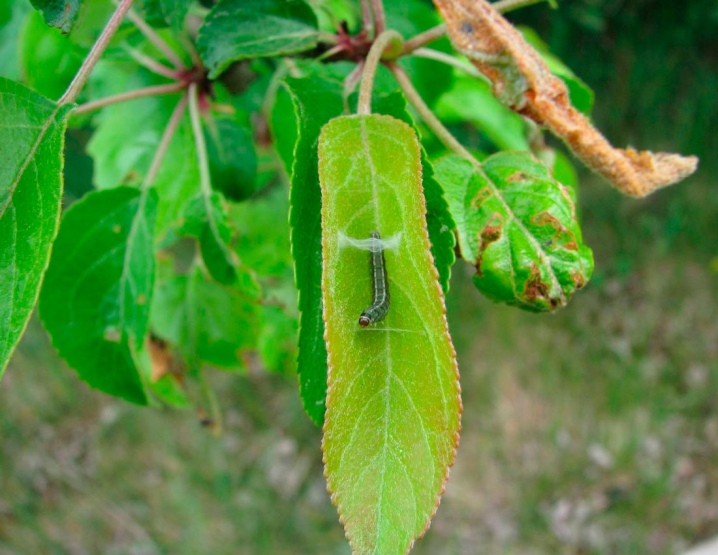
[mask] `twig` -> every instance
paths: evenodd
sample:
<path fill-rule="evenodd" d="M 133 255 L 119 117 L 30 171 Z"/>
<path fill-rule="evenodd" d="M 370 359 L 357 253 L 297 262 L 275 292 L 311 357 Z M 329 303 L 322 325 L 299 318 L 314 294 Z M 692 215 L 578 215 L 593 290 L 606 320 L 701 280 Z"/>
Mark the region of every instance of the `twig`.
<path fill-rule="evenodd" d="M 411 53 L 412 56 L 421 57 L 438 61 L 456 68 L 474 77 L 489 81 L 476 67 L 469 63 L 463 61 L 450 54 L 432 49 L 422 48 L 418 48 Z"/>
<path fill-rule="evenodd" d="M 75 112 L 75 114 L 80 114 L 84 113 L 118 103 L 130 100 L 151 96 L 157 96 L 177 92 L 187 88 L 186 82 L 176 82 L 164 85 L 151 86 L 122 93 L 80 105 Z"/>
<path fill-rule="evenodd" d="M 154 156 L 149 169 L 142 183 L 142 189 L 147 188 L 152 185 L 165 157 L 171 141 L 179 125 L 188 103 L 187 94 L 184 94 L 177 104 L 168 122 Z"/>
<path fill-rule="evenodd" d="M 372 7 L 374 24 L 374 32 L 377 39 L 386 29 L 385 13 L 384 12 L 383 0 L 371 0 Z"/>
<path fill-rule="evenodd" d="M 500 0 L 492 4 L 491 4 L 494 9 L 500 13 L 506 13 L 520 8 L 547 1 L 548 0 Z"/>
<path fill-rule="evenodd" d="M 403 52 L 404 55 L 408 54 L 419 48 L 428 44 L 446 35 L 447 31 L 447 27 L 445 23 L 436 26 L 413 37 L 405 42 Z"/>
<path fill-rule="evenodd" d="M 160 63 L 154 59 L 133 48 L 128 46 L 124 46 L 124 50 L 138 63 L 147 69 L 159 75 L 175 80 L 179 79 L 182 75 L 176 70 L 168 67 Z"/>
<path fill-rule="evenodd" d="M 362 78 L 357 113 L 367 115 L 371 113 L 371 99 L 374 80 L 377 67 L 387 47 L 393 42 L 397 42 L 401 45 L 402 38 L 400 34 L 393 30 L 389 30 L 380 34 L 373 43 L 365 62 Z"/>
<path fill-rule="evenodd" d="M 459 143 L 456 139 L 444 126 L 429 107 L 425 103 L 416 90 L 408 76 L 398 64 L 390 63 L 388 67 L 409 101 L 419 114 L 427 125 L 447 148 L 457 154 L 470 160 L 475 160 L 465 147 Z"/>
<path fill-rule="evenodd" d="M 128 13 L 129 18 L 140 31 L 156 48 L 161 51 L 177 70 L 182 70 L 186 69 L 185 65 L 166 42 L 139 16 L 133 10 Z"/>
<path fill-rule="evenodd" d="M 74 103 L 94 68 L 131 6 L 133 0 L 121 0 L 115 11 L 92 48 L 90 52 L 83 62 L 81 67 L 66 91 L 58 101 L 61 105 Z"/>

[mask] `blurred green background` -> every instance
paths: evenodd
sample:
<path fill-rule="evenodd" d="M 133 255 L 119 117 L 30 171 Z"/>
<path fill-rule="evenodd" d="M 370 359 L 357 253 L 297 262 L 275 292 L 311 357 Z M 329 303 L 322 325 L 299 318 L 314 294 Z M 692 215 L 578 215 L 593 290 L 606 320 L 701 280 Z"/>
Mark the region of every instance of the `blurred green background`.
<path fill-rule="evenodd" d="M 470 285 L 470 268 L 457 264 L 447 305 L 462 376 L 464 412 L 461 448 L 440 508 L 430 530 L 413 554 L 673 554 L 718 533 L 718 186 L 713 176 L 718 135 L 718 3 L 712 0 L 685 3 L 663 0 L 560 0 L 556 12 L 541 4 L 512 14 L 510 19 L 535 28 L 551 49 L 596 91 L 595 122 L 616 144 L 701 155 L 700 171 L 687 181 L 642 200 L 625 199 L 591 174 L 581 172 L 581 206 L 585 237 L 597 257 L 594 279 L 565 310 L 546 317 L 490 304 Z M 323 484 L 319 432 L 303 413 L 294 376 L 268 375 L 256 367 L 243 376 L 216 372 L 208 374 L 225 414 L 225 434 L 220 440 L 205 431 L 191 412 L 142 409 L 92 391 L 58 360 L 38 322 L 33 321 L 0 386 L 0 555 L 74 554 L 349 554 L 349 550 Z"/>

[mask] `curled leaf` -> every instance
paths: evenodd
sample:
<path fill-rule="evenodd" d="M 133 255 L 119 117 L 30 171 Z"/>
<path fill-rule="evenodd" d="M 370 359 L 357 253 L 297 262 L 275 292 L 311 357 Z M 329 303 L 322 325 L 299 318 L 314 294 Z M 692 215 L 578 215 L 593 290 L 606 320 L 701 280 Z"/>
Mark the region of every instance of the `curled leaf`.
<path fill-rule="evenodd" d="M 457 50 L 466 55 L 479 70 L 491 80 L 494 94 L 510 108 L 549 129 L 563 140 L 584 163 L 607 179 L 617 188 L 628 195 L 640 197 L 649 194 L 657 189 L 681 181 L 697 169 L 698 159 L 692 156 L 686 157 L 676 154 L 614 148 L 590 123 L 588 119 L 571 105 L 565 84 L 551 73 L 545 63 L 519 32 L 485 0 L 434 0 L 447 23 L 450 37 Z"/>
<path fill-rule="evenodd" d="M 456 156 L 445 157 L 435 165 L 436 175 L 444 190 L 453 216 L 456 222 L 462 256 L 476 266 L 475 286 L 492 300 L 534 311 L 552 310 L 566 304 L 575 291 L 583 287 L 591 276 L 593 261 L 591 250 L 583 243 L 571 191 L 556 181 L 548 168 L 527 152 L 503 152 L 490 157 L 482 164 Z"/>

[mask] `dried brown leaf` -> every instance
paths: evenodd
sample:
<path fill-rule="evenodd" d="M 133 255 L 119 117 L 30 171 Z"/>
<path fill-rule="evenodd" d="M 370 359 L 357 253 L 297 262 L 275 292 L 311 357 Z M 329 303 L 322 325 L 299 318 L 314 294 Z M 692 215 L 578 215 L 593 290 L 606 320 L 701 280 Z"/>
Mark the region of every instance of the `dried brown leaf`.
<path fill-rule="evenodd" d="M 584 163 L 606 178 L 617 188 L 628 195 L 640 197 L 649 194 L 657 189 L 680 181 L 693 173 L 697 168 L 698 160 L 695 156 L 686 157 L 676 154 L 614 148 L 590 122 L 570 104 L 568 93 L 563 81 L 551 74 L 544 62 L 518 31 L 485 0 L 433 0 L 446 21 L 450 37 L 456 49 L 468 57 L 477 68 L 492 81 L 494 94 L 508 107 L 549 129 L 563 140 Z"/>

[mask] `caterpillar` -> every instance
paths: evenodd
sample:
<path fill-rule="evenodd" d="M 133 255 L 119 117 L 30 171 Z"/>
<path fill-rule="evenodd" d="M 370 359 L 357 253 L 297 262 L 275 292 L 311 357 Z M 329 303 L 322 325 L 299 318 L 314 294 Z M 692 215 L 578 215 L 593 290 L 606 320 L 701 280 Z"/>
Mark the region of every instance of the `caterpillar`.
<path fill-rule="evenodd" d="M 370 324 L 382 321 L 388 313 L 390 302 L 390 297 L 388 287 L 388 279 L 385 265 L 384 248 L 380 246 L 380 248 L 371 250 L 370 254 L 373 288 L 373 301 L 371 305 L 362 312 L 358 322 L 363 329 Z M 370 235 L 376 244 L 381 245 L 381 240 L 380 234 L 375 231 Z"/>

